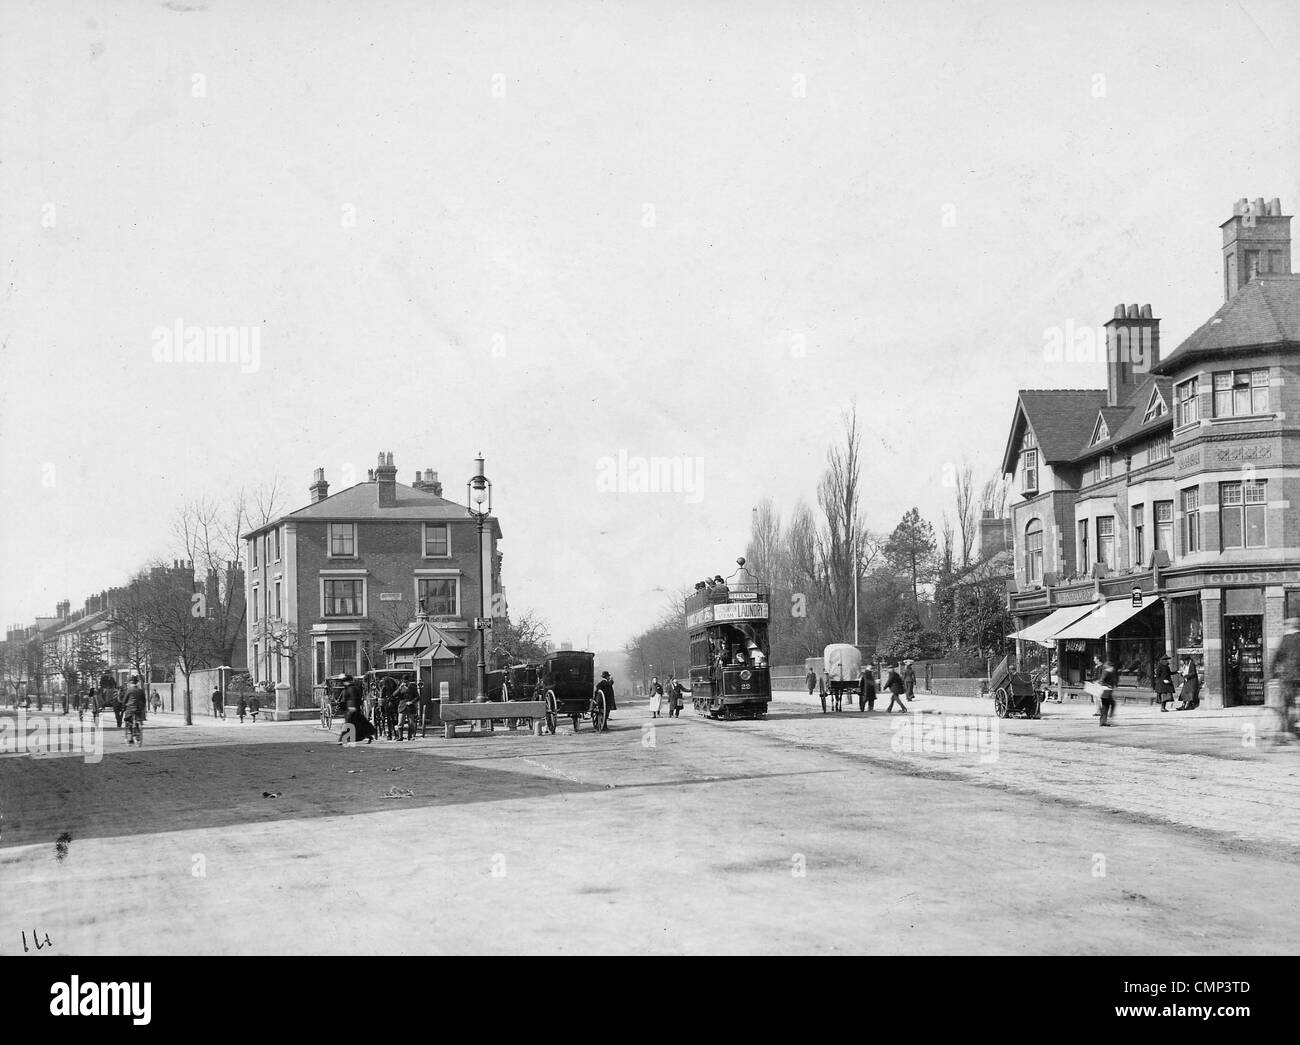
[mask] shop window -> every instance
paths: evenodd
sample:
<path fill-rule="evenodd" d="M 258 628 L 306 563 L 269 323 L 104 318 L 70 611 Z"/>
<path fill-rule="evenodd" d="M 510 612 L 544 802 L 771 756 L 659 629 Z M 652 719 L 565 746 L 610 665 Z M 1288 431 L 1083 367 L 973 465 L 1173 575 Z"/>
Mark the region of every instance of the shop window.
<path fill-rule="evenodd" d="M 1175 427 L 1178 428 L 1198 422 L 1200 418 L 1199 377 L 1194 377 L 1176 386 L 1175 409 Z"/>
<path fill-rule="evenodd" d="M 1214 395 L 1214 417 L 1246 416 L 1269 413 L 1269 370 L 1262 369 L 1230 371 L 1215 373 L 1213 377 Z"/>
<path fill-rule="evenodd" d="M 1203 644 L 1202 605 L 1199 596 L 1173 598 L 1167 601 L 1172 615 L 1173 632 L 1175 647 L 1177 652 L 1191 651 L 1200 652 Z"/>
<path fill-rule="evenodd" d="M 1220 502 L 1219 513 L 1222 549 L 1266 547 L 1266 519 L 1267 485 L 1266 481 L 1220 483 Z"/>
<path fill-rule="evenodd" d="M 1200 506 L 1199 487 L 1193 487 L 1181 491 L 1183 518 L 1182 532 L 1184 554 L 1191 554 L 1199 551 L 1201 546 L 1200 514 L 1199 510 Z"/>
<path fill-rule="evenodd" d="M 1044 535 L 1041 520 L 1034 519 L 1029 522 L 1026 528 L 1024 546 L 1024 566 L 1026 585 L 1041 584 L 1043 576 L 1044 554 Z"/>
<path fill-rule="evenodd" d="M 1115 550 L 1114 517 L 1098 517 L 1097 522 L 1097 547 L 1098 561 L 1103 564 L 1109 569 L 1114 569 L 1116 565 Z"/>

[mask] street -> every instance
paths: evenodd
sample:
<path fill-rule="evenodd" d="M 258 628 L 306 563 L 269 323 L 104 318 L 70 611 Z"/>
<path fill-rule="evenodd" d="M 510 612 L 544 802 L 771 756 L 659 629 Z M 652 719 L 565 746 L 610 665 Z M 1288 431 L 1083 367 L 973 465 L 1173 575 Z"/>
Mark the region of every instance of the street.
<path fill-rule="evenodd" d="M 167 714 L 148 721 L 144 748 L 127 748 L 121 732 L 107 729 L 101 764 L 73 756 L 0 756 L 0 953 L 14 953 L 38 931 L 56 954 L 700 953 L 1293 954 L 1299 937 L 1300 751 L 1270 744 L 1251 716 L 1226 712 L 1161 715 L 1158 708 L 1122 706 L 1115 729 L 1099 730 L 1086 707 L 1047 705 L 1040 721 L 972 719 L 995 744 L 961 752 L 911 744 L 935 722 L 991 713 L 988 700 L 918 695 L 910 715 L 824 713 L 805 694 L 781 693 L 765 722 L 711 722 L 686 709 L 680 719 L 652 719 L 642 702 L 623 702 L 606 736 L 563 723 L 555 736 L 496 733 L 342 749 L 313 723 L 221 723 L 200 717 L 189 729 Z"/>

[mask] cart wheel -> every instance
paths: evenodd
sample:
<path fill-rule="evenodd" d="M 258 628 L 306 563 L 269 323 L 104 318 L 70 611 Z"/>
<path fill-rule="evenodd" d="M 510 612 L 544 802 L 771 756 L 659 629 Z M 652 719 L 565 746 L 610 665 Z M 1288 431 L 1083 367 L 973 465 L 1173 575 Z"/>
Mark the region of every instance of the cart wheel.
<path fill-rule="evenodd" d="M 556 731 L 558 718 L 555 693 L 551 690 L 547 690 L 544 697 L 545 703 L 545 726 L 549 733 L 553 735 Z"/>
<path fill-rule="evenodd" d="M 591 711 L 591 715 L 593 727 L 597 732 L 601 732 L 605 730 L 607 717 L 606 704 L 606 699 L 603 693 L 599 692 L 593 697 Z"/>
<path fill-rule="evenodd" d="M 1004 687 L 1000 687 L 995 691 L 994 700 L 995 714 L 1000 718 L 1007 718 L 1009 711 L 1009 696 L 1007 691 Z"/>

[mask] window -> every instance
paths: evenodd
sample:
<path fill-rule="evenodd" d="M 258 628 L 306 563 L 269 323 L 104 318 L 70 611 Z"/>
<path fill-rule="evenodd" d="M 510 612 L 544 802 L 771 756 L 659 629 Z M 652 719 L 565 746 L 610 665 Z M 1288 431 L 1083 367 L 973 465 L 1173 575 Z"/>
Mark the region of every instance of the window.
<path fill-rule="evenodd" d="M 258 539 L 254 538 L 249 541 L 250 549 L 250 553 L 251 567 L 255 569 L 259 566 L 258 545 Z"/>
<path fill-rule="evenodd" d="M 253 621 L 258 622 L 260 618 L 259 615 L 259 600 L 260 592 L 258 587 L 254 586 L 252 590 L 252 600 Z"/>
<path fill-rule="evenodd" d="M 417 578 L 417 605 L 431 616 L 443 616 L 450 617 L 458 615 L 458 580 L 454 578 Z"/>
<path fill-rule="evenodd" d="M 1199 514 L 1200 502 L 1200 492 L 1199 487 L 1193 487 L 1181 491 L 1183 519 L 1182 532 L 1184 554 L 1191 554 L 1200 550 L 1201 544 L 1200 518 Z"/>
<path fill-rule="evenodd" d="M 1158 501 L 1153 504 L 1155 527 L 1155 542 L 1154 547 L 1156 551 L 1164 551 L 1172 557 L 1173 515 L 1173 501 Z"/>
<path fill-rule="evenodd" d="M 1165 435 L 1157 438 L 1149 444 L 1149 463 L 1155 463 L 1166 460 L 1172 457 L 1171 436 Z"/>
<path fill-rule="evenodd" d="M 325 642 L 321 641 L 315 644 L 316 649 L 315 656 L 315 684 L 320 685 L 324 684 L 326 676 L 326 646 Z"/>
<path fill-rule="evenodd" d="M 271 561 L 271 536 L 269 531 L 263 536 L 264 548 L 264 552 L 263 556 L 264 560 L 268 565 Z"/>
<path fill-rule="evenodd" d="M 1099 517 L 1096 522 L 1097 526 L 1097 545 L 1098 561 L 1111 570 L 1116 566 L 1115 550 L 1114 517 Z"/>
<path fill-rule="evenodd" d="M 357 642 L 353 640 L 332 640 L 331 645 L 331 670 L 334 676 L 345 672 L 354 675 L 358 675 L 357 654 Z"/>
<path fill-rule="evenodd" d="M 1142 567 L 1145 560 L 1145 523 L 1144 505 L 1136 505 L 1131 508 L 1131 531 L 1132 535 L 1131 546 L 1131 566 L 1136 567 Z"/>
<path fill-rule="evenodd" d="M 445 524 L 424 524 L 424 556 L 441 558 L 449 556 L 449 526 Z"/>
<path fill-rule="evenodd" d="M 1213 378 L 1214 396 L 1214 417 L 1245 416 L 1269 413 L 1269 369 L 1256 369 L 1215 373 Z"/>
<path fill-rule="evenodd" d="M 1175 427 L 1181 427 L 1195 423 L 1200 421 L 1199 377 L 1194 377 L 1176 386 L 1175 421 Z"/>
<path fill-rule="evenodd" d="M 264 592 L 264 616 L 269 620 L 271 616 L 270 607 L 270 589 L 266 589 Z"/>
<path fill-rule="evenodd" d="M 1221 545 L 1222 549 L 1262 547 L 1266 546 L 1266 481 L 1220 483 L 1220 510 Z"/>
<path fill-rule="evenodd" d="M 344 616 L 358 616 L 362 614 L 363 594 L 363 581 L 359 579 L 323 579 L 323 616 L 329 617 Z"/>
<path fill-rule="evenodd" d="M 1143 419 L 1144 424 L 1162 416 L 1166 413 L 1167 407 L 1158 387 L 1154 389 Z"/>
<path fill-rule="evenodd" d="M 1038 491 L 1038 450 L 1024 450 L 1022 458 L 1022 493 L 1032 493 Z"/>
<path fill-rule="evenodd" d="M 278 526 L 274 531 L 274 549 L 275 561 L 280 561 L 281 557 L 281 532 Z"/>
<path fill-rule="evenodd" d="M 275 617 L 278 619 L 282 617 L 281 588 L 281 582 L 276 581 L 274 585 L 275 598 L 274 601 Z"/>
<path fill-rule="evenodd" d="M 329 523 L 329 556 L 334 557 L 355 557 L 355 524 L 349 523 Z"/>
<path fill-rule="evenodd" d="M 1109 480 L 1112 476 L 1112 457 L 1109 453 L 1100 457 L 1098 464 L 1100 480 Z"/>
<path fill-rule="evenodd" d="M 1040 520 L 1035 519 L 1030 521 L 1026 527 L 1024 549 L 1024 566 L 1026 585 L 1041 584 L 1043 576 L 1044 556 L 1044 540 L 1043 527 Z"/>
<path fill-rule="evenodd" d="M 253 652 L 252 662 L 254 677 L 254 681 L 261 681 L 259 673 L 260 661 L 259 652 L 260 648 L 259 644 L 254 643 L 252 648 Z"/>
<path fill-rule="evenodd" d="M 1082 573 L 1086 572 L 1091 563 L 1089 552 L 1089 524 L 1087 520 L 1083 520 L 1078 523 L 1079 537 L 1079 572 Z"/>

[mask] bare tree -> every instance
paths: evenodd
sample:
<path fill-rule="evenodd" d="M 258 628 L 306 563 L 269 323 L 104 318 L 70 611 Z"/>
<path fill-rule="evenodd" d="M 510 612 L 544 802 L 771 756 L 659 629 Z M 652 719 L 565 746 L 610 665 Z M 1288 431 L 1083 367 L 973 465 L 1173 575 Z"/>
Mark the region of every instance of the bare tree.
<path fill-rule="evenodd" d="M 289 667 L 291 691 L 296 698 L 298 691 L 298 659 L 303 652 L 309 648 L 309 642 L 296 627 L 281 619 L 264 619 L 260 623 L 259 633 L 263 647 L 266 651 L 289 661 Z"/>
<path fill-rule="evenodd" d="M 186 574 L 156 566 L 134 582 L 144 624 L 155 652 L 174 663 L 184 679 L 184 708 L 186 725 L 192 724 L 191 678 L 194 671 L 209 666 L 218 658 L 220 651 L 211 619 L 202 612 L 202 603 L 195 591 L 191 572 L 188 584 L 184 583 Z"/>
<path fill-rule="evenodd" d="M 824 526 L 818 542 L 818 567 L 821 583 L 822 607 L 830 627 L 836 635 L 843 637 L 853 633 L 854 588 L 860 579 L 861 561 L 866 539 L 861 507 L 861 439 L 855 406 L 842 415 L 843 429 L 843 445 L 832 445 L 827 454 L 827 467 L 818 486 L 818 503 L 824 517 Z"/>
<path fill-rule="evenodd" d="M 953 523 L 946 511 L 941 518 L 940 539 L 940 571 L 942 576 L 949 577 L 953 573 L 955 562 L 955 537 Z"/>
<path fill-rule="evenodd" d="M 155 659 L 153 645 L 142 587 L 148 580 L 147 573 L 141 572 L 136 575 L 124 589 L 114 593 L 106 620 L 112 632 L 114 642 L 135 674 L 144 679 L 152 681 L 152 665 Z"/>
<path fill-rule="evenodd" d="M 955 496 L 956 526 L 960 541 L 960 560 L 963 568 L 969 567 L 976 534 L 977 517 L 979 506 L 976 502 L 975 482 L 971 465 L 963 459 L 961 467 L 957 470 Z"/>
<path fill-rule="evenodd" d="M 983 485 L 980 499 L 982 509 L 990 512 L 993 518 L 1001 519 L 1007 516 L 1010 494 L 1011 482 L 1008 476 L 997 474 L 988 479 Z"/>

